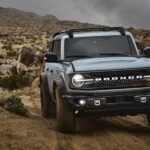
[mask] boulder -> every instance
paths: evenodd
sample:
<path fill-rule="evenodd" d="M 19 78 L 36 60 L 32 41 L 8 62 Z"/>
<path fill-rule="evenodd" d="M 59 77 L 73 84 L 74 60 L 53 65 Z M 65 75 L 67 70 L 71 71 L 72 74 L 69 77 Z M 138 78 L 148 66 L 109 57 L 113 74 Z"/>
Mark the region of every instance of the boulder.
<path fill-rule="evenodd" d="M 7 60 L 5 59 L 0 59 L 0 65 L 5 64 L 7 64 Z"/>
<path fill-rule="evenodd" d="M 20 50 L 19 54 L 18 61 L 23 64 L 27 66 L 29 66 L 33 64 L 35 59 L 36 51 L 31 47 L 24 47 Z"/>
<path fill-rule="evenodd" d="M 4 75 L 4 76 L 8 75 L 12 75 L 14 70 L 16 70 L 16 66 L 11 64 L 3 64 L 1 65 L 0 66 L 0 75 Z"/>
<path fill-rule="evenodd" d="M 28 71 L 27 67 L 23 64 L 15 60 L 7 59 L 0 59 L 0 75 L 4 75 L 4 76 L 8 75 L 12 75 L 14 73 L 24 74 L 25 73 Z"/>
<path fill-rule="evenodd" d="M 17 73 L 19 73 L 23 74 L 27 72 L 28 70 L 27 66 L 26 66 L 18 61 L 14 60 L 7 60 L 7 63 L 10 64 L 15 65 L 17 70 Z"/>

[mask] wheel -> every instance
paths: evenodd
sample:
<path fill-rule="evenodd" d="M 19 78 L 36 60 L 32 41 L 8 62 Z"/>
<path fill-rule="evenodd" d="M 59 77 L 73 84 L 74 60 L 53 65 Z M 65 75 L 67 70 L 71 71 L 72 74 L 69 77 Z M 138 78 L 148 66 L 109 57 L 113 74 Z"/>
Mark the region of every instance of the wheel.
<path fill-rule="evenodd" d="M 43 117 L 47 118 L 56 116 L 56 106 L 54 102 L 50 99 L 50 96 L 48 86 L 47 78 L 45 77 L 44 77 L 41 83 L 40 89 L 41 93 L 40 91 L 41 95 L 41 112 Z"/>
<path fill-rule="evenodd" d="M 75 120 L 75 116 L 73 111 L 74 110 L 70 108 L 62 98 L 58 88 L 57 87 L 55 91 L 56 101 L 56 113 L 57 123 L 58 131 L 68 133 L 73 133 L 75 130 L 75 124 L 76 126 Z"/>
<path fill-rule="evenodd" d="M 150 125 L 150 113 L 148 114 L 147 115 L 148 124 Z"/>

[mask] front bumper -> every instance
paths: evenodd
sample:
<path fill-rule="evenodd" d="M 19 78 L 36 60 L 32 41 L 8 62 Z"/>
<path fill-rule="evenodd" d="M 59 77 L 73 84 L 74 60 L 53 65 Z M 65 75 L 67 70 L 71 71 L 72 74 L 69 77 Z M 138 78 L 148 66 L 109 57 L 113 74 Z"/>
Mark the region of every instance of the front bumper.
<path fill-rule="evenodd" d="M 96 92 L 91 91 L 85 92 L 86 91 L 74 92 L 69 94 L 63 95 L 62 96 L 63 99 L 68 102 L 73 109 L 81 115 L 96 115 L 105 116 L 124 115 L 130 115 L 145 114 L 150 113 L 150 89 L 148 88 L 140 88 L 136 89 L 131 89 L 111 90 L 107 90 L 99 92 L 95 91 Z M 80 100 L 84 100 L 86 104 L 82 105 L 80 104 Z"/>

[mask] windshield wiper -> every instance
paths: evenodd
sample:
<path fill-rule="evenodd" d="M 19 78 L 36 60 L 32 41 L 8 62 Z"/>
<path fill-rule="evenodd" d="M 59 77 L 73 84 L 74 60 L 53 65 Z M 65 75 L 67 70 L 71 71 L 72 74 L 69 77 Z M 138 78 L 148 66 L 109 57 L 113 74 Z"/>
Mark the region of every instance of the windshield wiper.
<path fill-rule="evenodd" d="M 89 56 L 85 55 L 69 55 L 71 56 L 67 56 L 67 58 L 89 58 Z"/>
<path fill-rule="evenodd" d="M 102 53 L 98 55 L 101 56 L 129 56 L 124 54 L 118 53 Z M 85 55 L 69 55 L 71 56 L 67 56 L 67 58 L 92 58 L 92 57 Z"/>
<path fill-rule="evenodd" d="M 106 56 L 104 55 L 109 56 L 130 56 L 125 54 L 119 53 L 101 53 L 98 55 L 102 56 Z"/>

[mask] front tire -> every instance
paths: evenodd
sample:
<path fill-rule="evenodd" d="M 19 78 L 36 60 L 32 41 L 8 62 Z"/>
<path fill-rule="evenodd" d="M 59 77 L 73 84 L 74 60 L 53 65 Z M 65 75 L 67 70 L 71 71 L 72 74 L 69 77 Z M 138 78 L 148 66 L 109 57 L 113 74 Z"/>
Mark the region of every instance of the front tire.
<path fill-rule="evenodd" d="M 51 117 L 55 117 L 56 115 L 56 108 L 55 104 L 50 98 L 50 96 L 48 86 L 48 82 L 46 76 L 45 76 L 41 82 L 40 92 L 41 94 L 41 113 L 43 117 L 47 118 Z"/>
<path fill-rule="evenodd" d="M 76 125 L 75 121 L 75 117 L 73 109 L 66 104 L 65 100 L 62 99 L 61 94 L 58 88 L 57 87 L 55 91 L 56 101 L 56 109 L 57 125 L 58 129 L 60 132 L 73 133 L 75 130 L 75 125 Z"/>

